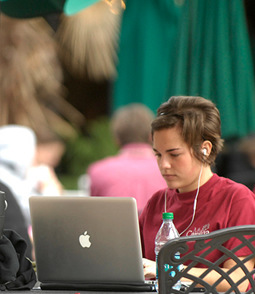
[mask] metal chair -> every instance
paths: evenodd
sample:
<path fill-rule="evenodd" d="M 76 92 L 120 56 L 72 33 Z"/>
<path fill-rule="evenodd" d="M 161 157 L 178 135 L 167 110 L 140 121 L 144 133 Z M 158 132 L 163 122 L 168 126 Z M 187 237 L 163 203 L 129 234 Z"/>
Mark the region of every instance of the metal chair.
<path fill-rule="evenodd" d="M 205 294 L 214 293 L 218 293 L 216 287 L 225 279 L 231 287 L 225 293 L 227 294 L 231 292 L 240 293 L 238 286 L 248 278 L 251 288 L 245 293 L 255 293 L 255 285 L 254 278 L 255 268 L 250 273 L 244 263 L 255 257 L 255 225 L 246 225 L 242 226 L 232 227 L 212 232 L 206 235 L 199 235 L 177 238 L 166 243 L 159 252 L 158 261 L 159 288 L 160 294 L 175 293 L 188 293 L 196 291 L 197 284 L 199 284 Z M 202 279 L 212 271 L 216 271 L 220 274 L 220 278 L 211 285 L 210 285 Z M 200 266 L 201 264 L 205 265 L 207 269 L 200 277 L 193 276 L 188 272 L 191 268 Z M 192 281 L 188 286 L 182 287 L 180 291 L 172 288 L 178 280 L 183 277 L 187 278 Z M 242 269 L 245 274 L 246 275 L 237 282 L 233 281 L 230 276 L 231 273 L 239 267 Z M 251 253 L 242 261 L 234 254 L 243 247 L 248 247 Z M 234 237 L 240 240 L 240 244 L 231 250 L 224 247 L 224 243 Z M 225 273 L 220 266 L 229 258 L 234 260 L 237 263 Z M 209 254 L 215 250 L 217 250 L 221 253 L 219 259 L 212 263 L 206 259 Z M 180 264 L 187 264 L 187 261 L 189 265 L 183 271 L 179 272 L 177 268 Z M 178 259 L 174 257 L 176 252 L 180 252 L 182 258 Z M 191 247 L 192 251 L 188 252 Z"/>

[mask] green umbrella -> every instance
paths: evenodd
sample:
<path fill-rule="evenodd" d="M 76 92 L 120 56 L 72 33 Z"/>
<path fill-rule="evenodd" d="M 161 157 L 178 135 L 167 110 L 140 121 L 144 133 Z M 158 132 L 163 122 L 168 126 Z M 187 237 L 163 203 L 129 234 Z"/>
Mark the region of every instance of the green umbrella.
<path fill-rule="evenodd" d="M 0 8 L 3 13 L 11 17 L 18 18 L 27 18 L 43 16 L 49 14 L 56 13 L 60 13 L 62 12 L 68 15 L 74 14 L 87 7 L 99 1 L 100 0 L 36 0 L 0 0 Z"/>
<path fill-rule="evenodd" d="M 123 105 L 133 102 L 137 102 L 144 103 L 154 111 L 158 108 L 159 104 L 165 100 L 168 96 L 168 85 L 170 66 L 174 58 L 173 51 L 174 45 L 176 41 L 176 31 L 182 6 L 178 5 L 178 1 L 160 0 L 126 0 L 126 9 L 123 15 L 120 37 L 119 50 L 118 57 L 119 61 L 117 69 L 118 76 L 114 83 L 114 89 L 112 105 L 113 110 Z"/>
<path fill-rule="evenodd" d="M 243 0 L 190 0 L 185 2 L 184 9 L 178 32 L 178 39 L 176 43 L 174 65 L 171 70 L 169 77 L 169 96 L 176 95 L 199 95 L 209 99 L 215 102 L 220 111 L 222 120 L 222 134 L 224 138 L 239 138 L 255 131 L 255 101 L 253 64 L 249 39 L 247 29 Z"/>
<path fill-rule="evenodd" d="M 222 120 L 222 134 L 225 139 L 239 138 L 255 131 L 255 109 L 253 64 L 244 8 L 243 0 L 185 0 L 182 8 L 177 6 L 178 1 L 160 0 L 127 0 L 127 10 L 124 12 L 121 30 L 119 55 L 118 76 L 114 85 L 113 108 L 132 102 L 143 102 L 154 111 L 165 100 L 174 95 L 200 95 L 215 102 L 220 111 Z"/>

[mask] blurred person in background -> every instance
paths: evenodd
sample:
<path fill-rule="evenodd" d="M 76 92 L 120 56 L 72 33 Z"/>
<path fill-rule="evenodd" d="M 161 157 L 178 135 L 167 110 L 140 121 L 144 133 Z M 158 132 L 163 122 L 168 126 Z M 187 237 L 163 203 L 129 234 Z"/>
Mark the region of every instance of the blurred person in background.
<path fill-rule="evenodd" d="M 150 125 L 154 117 L 152 111 L 143 104 L 133 103 L 118 109 L 113 115 L 111 122 L 111 129 L 115 140 L 120 149 L 117 155 L 108 157 L 91 164 L 88 168 L 87 173 L 90 184 L 90 195 L 93 196 L 132 197 L 136 198 L 139 215 L 151 195 L 159 189 L 165 188 L 166 184 L 158 169 L 156 159 L 151 146 Z"/>
<path fill-rule="evenodd" d="M 242 184 L 246 186 L 255 193 L 255 134 L 250 134 L 232 143 L 225 144 L 226 146 L 225 150 L 218 156 L 216 163 L 216 170 L 218 175 L 229 178 L 232 180 Z"/>
<path fill-rule="evenodd" d="M 27 226 L 30 222 L 30 218 L 29 207 L 28 199 L 32 192 L 32 188 L 31 187 L 26 180 L 27 171 L 33 163 L 34 158 L 35 154 L 36 142 L 36 137 L 34 132 L 29 128 L 17 125 L 8 125 L 0 127 L 0 179 L 10 190 L 21 208 L 23 214 L 27 221 Z"/>
<path fill-rule="evenodd" d="M 36 135 L 34 131 L 28 127 L 17 125 L 8 125 L 0 127 L 0 181 L 8 187 L 14 196 L 19 205 L 26 220 L 28 227 L 30 224 L 29 197 L 33 195 L 49 195 L 52 193 L 56 193 L 53 195 L 60 195 L 61 189 L 58 190 L 60 184 L 55 174 L 52 169 L 50 174 L 46 176 L 46 171 L 43 175 L 35 172 L 32 179 L 29 175 L 32 169 L 38 164 L 36 155 L 37 141 Z"/>
<path fill-rule="evenodd" d="M 240 142 L 239 147 L 240 152 L 246 156 L 247 162 L 247 169 L 245 172 L 246 178 L 249 185 L 248 187 L 255 193 L 255 135 L 254 133 L 244 137 Z"/>
<path fill-rule="evenodd" d="M 30 167 L 27 174 L 27 178 L 31 183 L 36 194 L 40 194 L 48 196 L 57 196 L 63 194 L 63 187 L 57 176 L 54 169 L 58 166 L 65 151 L 65 145 L 62 139 L 54 132 L 48 128 L 41 128 L 40 132 L 36 132 L 37 141 L 33 166 Z"/>

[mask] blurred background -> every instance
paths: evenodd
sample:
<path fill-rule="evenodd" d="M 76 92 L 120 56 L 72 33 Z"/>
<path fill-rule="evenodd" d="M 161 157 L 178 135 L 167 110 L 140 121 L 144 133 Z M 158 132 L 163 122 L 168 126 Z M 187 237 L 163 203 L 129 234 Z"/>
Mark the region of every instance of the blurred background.
<path fill-rule="evenodd" d="M 252 189 L 255 184 L 255 121 L 254 63 L 255 53 L 255 2 L 251 0 L 112 0 L 93 1 L 41 0 L 34 4 L 32 0 L 19 1 L 11 0 L 0 0 L 0 126 L 16 124 L 33 128 L 39 142 L 61 141 L 62 149 L 57 149 L 53 166 L 65 190 L 78 190 L 85 185 L 82 177 L 91 163 L 107 156 L 117 154 L 118 148 L 110 132 L 109 121 L 112 113 L 120 107 L 133 102 L 145 104 L 155 113 L 160 104 L 173 95 L 200 95 L 215 102 L 220 111 L 222 120 L 222 135 L 225 140 L 225 147 L 214 168 L 217 173 L 243 183 Z"/>

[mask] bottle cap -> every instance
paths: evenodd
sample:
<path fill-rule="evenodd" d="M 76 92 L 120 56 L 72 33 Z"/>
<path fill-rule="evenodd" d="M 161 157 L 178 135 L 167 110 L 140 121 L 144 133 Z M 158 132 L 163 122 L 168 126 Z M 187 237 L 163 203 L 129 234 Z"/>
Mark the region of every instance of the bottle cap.
<path fill-rule="evenodd" d="M 174 219 L 174 216 L 172 212 L 167 212 L 163 213 L 163 219 Z"/>

